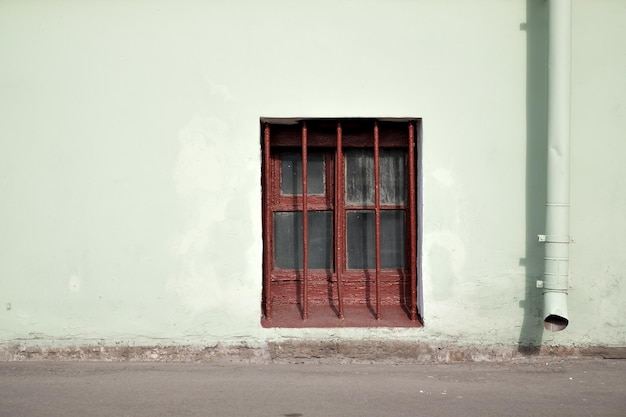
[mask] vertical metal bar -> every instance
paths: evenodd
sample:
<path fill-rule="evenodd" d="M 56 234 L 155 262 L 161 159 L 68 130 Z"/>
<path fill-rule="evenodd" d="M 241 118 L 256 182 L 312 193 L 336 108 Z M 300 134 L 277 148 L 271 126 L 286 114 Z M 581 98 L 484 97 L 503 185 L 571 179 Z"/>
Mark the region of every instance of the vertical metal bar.
<path fill-rule="evenodd" d="M 308 319 L 308 226 L 307 187 L 307 131 L 306 122 L 303 122 L 302 127 L 302 213 L 303 235 L 303 270 L 302 274 L 303 284 L 303 319 Z"/>
<path fill-rule="evenodd" d="M 344 193 L 343 189 L 344 181 L 343 161 L 342 138 L 342 127 L 340 122 L 337 123 L 337 144 L 335 162 L 335 267 L 337 283 L 338 305 L 340 319 L 344 319 L 343 286 L 342 276 L 343 262 L 343 219 L 345 215 L 343 204 Z"/>
<path fill-rule="evenodd" d="M 264 129 L 263 152 L 263 161 L 264 173 L 263 182 L 264 190 L 263 189 L 264 202 L 263 218 L 264 226 L 264 307 L 266 319 L 271 319 L 272 314 L 271 309 L 272 305 L 271 300 L 271 270 L 272 250 L 271 229 L 270 225 L 271 219 L 271 170 L 270 147 L 270 128 L 268 123 L 264 123 Z"/>
<path fill-rule="evenodd" d="M 416 187 L 415 141 L 415 128 L 412 122 L 409 122 L 408 131 L 408 171 L 409 193 L 408 197 L 409 201 L 409 240 L 409 277 L 411 281 L 410 288 L 411 288 L 410 301 L 410 314 L 411 320 L 417 320 L 417 288 L 416 241 L 417 238 L 416 233 Z"/>
<path fill-rule="evenodd" d="M 376 319 L 380 320 L 380 249 L 380 180 L 379 176 L 380 172 L 379 159 L 379 134 L 378 123 L 375 121 L 374 128 L 374 187 L 375 197 L 374 195 L 375 203 L 375 260 L 376 268 L 375 277 L 376 299 Z"/>

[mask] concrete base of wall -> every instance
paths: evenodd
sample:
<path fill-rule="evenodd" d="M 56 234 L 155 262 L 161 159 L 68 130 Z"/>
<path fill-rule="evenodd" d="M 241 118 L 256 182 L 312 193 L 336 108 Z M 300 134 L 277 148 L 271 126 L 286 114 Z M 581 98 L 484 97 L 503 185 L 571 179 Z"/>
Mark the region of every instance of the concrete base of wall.
<path fill-rule="evenodd" d="M 609 359 L 626 359 L 626 347 L 574 347 L 552 346 L 530 347 L 485 347 L 419 344 L 403 341 L 286 341 L 282 342 L 271 342 L 261 347 L 251 347 L 246 344 L 201 346 L 91 346 L 49 348 L 8 344 L 0 345 L 0 361 L 67 361 L 72 360 L 95 361 L 144 361 L 167 362 L 226 362 L 249 363 L 338 363 L 342 364 L 359 363 L 427 363 L 538 361 L 550 359 L 604 358 Z"/>

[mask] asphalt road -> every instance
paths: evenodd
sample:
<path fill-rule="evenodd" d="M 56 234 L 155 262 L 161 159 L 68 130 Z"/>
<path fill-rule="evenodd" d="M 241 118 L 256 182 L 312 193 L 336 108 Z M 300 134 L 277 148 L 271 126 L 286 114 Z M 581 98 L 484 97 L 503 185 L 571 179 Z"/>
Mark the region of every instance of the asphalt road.
<path fill-rule="evenodd" d="M 0 416 L 5 417 L 142 416 L 272 416 L 283 417 L 350 416 L 481 416 L 577 416 L 626 417 L 626 360 L 568 360 L 529 363 L 429 365 L 407 364 L 337 365 L 316 365 L 312 364 L 280 365 L 193 363 L 120 362 L 0 362 Z"/>

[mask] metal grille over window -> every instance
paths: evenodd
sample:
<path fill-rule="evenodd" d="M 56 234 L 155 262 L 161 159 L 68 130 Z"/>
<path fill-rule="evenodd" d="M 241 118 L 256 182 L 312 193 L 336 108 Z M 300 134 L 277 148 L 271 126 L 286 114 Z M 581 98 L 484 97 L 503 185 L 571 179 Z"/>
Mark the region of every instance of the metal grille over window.
<path fill-rule="evenodd" d="M 268 327 L 399 326 L 418 326 L 417 286 L 418 282 L 417 226 L 418 142 L 415 133 L 421 121 L 417 119 L 262 119 L 264 264 L 263 297 L 263 325 Z"/>

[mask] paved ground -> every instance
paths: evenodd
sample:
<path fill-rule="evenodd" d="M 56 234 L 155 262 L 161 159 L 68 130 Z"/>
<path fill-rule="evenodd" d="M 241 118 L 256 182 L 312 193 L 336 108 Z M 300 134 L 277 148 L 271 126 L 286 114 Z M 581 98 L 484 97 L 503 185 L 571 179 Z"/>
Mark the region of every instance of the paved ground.
<path fill-rule="evenodd" d="M 310 364 L 280 365 L 193 363 L 107 362 L 0 362 L 0 416 L 18 417 L 127 416 L 271 416 L 284 417 L 347 416 L 481 416 L 603 416 L 626 416 L 626 360 L 611 360 L 553 361 L 535 363 L 427 365 L 316 365 Z"/>

